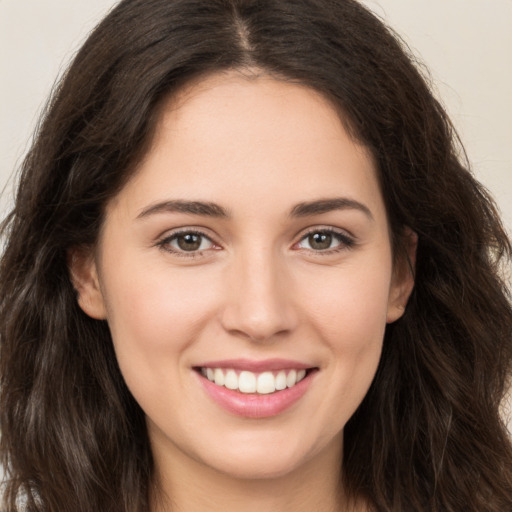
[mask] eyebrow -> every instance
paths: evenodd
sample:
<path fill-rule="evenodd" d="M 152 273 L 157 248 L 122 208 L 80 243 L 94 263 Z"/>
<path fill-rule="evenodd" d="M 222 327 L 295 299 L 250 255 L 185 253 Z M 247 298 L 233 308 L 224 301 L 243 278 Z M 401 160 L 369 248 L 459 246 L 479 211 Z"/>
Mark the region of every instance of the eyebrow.
<path fill-rule="evenodd" d="M 137 218 L 144 218 L 151 215 L 161 213 L 180 213 L 219 218 L 229 218 L 230 216 L 227 210 L 218 204 L 211 202 L 180 200 L 168 200 L 149 206 L 141 211 Z M 338 210 L 354 209 L 363 212 L 369 219 L 373 220 L 373 216 L 369 208 L 364 204 L 352 199 L 339 197 L 299 203 L 292 208 L 290 212 L 290 217 L 304 217 L 318 215 Z"/>
<path fill-rule="evenodd" d="M 299 203 L 292 208 L 290 215 L 293 217 L 303 217 L 317 215 L 339 210 L 354 209 L 363 212 L 370 220 L 374 219 L 370 209 L 364 204 L 349 198 L 337 197 L 339 198 L 331 198 Z"/>
<path fill-rule="evenodd" d="M 221 218 L 225 218 L 229 217 L 227 210 L 215 203 L 199 201 L 175 200 L 168 200 L 150 206 L 142 210 L 142 211 L 137 217 L 138 219 L 146 217 L 153 214 L 171 212 L 181 213 L 204 216 Z"/>

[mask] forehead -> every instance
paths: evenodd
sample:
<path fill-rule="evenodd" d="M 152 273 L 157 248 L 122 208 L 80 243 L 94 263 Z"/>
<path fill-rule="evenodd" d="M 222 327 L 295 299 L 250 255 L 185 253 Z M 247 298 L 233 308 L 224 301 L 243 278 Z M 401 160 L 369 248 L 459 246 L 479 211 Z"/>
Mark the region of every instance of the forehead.
<path fill-rule="evenodd" d="M 356 196 L 373 204 L 374 209 L 383 210 L 374 162 L 368 150 L 348 135 L 335 107 L 320 94 L 308 87 L 279 80 L 263 75 L 246 77 L 239 72 L 229 72 L 204 78 L 187 86 L 163 104 L 152 143 L 135 174 L 120 195 L 126 197 L 131 207 L 145 208 L 145 203 L 168 197 L 212 201 L 225 205 L 227 209 L 247 209 L 252 205 L 254 211 L 279 204 L 289 209 L 295 203 L 335 196 Z"/>

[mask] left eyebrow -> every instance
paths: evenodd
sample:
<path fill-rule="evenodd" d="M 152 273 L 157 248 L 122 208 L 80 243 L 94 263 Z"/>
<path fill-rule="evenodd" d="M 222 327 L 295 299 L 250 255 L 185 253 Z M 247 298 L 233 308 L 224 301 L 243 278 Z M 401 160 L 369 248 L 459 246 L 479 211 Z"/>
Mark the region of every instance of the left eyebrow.
<path fill-rule="evenodd" d="M 352 199 L 340 197 L 338 198 L 331 198 L 299 203 L 293 207 L 290 213 L 290 217 L 301 217 L 312 216 L 326 213 L 337 210 L 341 210 L 354 209 L 363 212 L 370 220 L 374 220 L 371 210 L 364 204 Z"/>
<path fill-rule="evenodd" d="M 155 214 L 169 212 L 183 213 L 187 214 L 223 218 L 229 217 L 228 211 L 216 203 L 199 201 L 175 200 L 168 200 L 150 206 L 142 210 L 137 217 L 137 219 L 143 218 Z"/>

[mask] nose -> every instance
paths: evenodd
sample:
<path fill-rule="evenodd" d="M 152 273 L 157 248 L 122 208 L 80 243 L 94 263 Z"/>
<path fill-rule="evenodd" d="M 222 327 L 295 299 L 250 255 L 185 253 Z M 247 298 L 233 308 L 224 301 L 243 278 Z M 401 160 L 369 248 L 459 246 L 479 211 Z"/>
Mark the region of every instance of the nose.
<path fill-rule="evenodd" d="M 258 254 L 242 255 L 236 259 L 227 271 L 226 284 L 227 290 L 221 316 L 222 327 L 231 334 L 248 339 L 252 341 L 267 342 L 288 334 L 297 326 L 298 316 L 293 299 L 293 290 L 284 264 L 279 259 L 261 250 Z"/>

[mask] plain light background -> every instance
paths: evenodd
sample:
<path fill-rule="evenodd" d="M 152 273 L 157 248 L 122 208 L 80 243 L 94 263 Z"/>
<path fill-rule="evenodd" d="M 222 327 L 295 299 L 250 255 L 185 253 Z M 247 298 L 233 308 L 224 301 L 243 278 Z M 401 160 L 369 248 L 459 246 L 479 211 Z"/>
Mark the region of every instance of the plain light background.
<path fill-rule="evenodd" d="M 486 185 L 496 199 L 508 231 L 512 234 L 512 61 L 512 0 L 362 0 L 402 36 L 413 52 L 430 70 L 437 96 L 446 107 L 464 143 L 476 176 Z M 0 212 L 3 216 L 11 202 L 11 176 L 29 146 L 31 135 L 41 110 L 52 87 L 90 30 L 116 2 L 109 0 L 0 0 L 0 190 L 5 187 L 0 200 Z M 509 424 L 512 432 L 512 417 Z"/>

